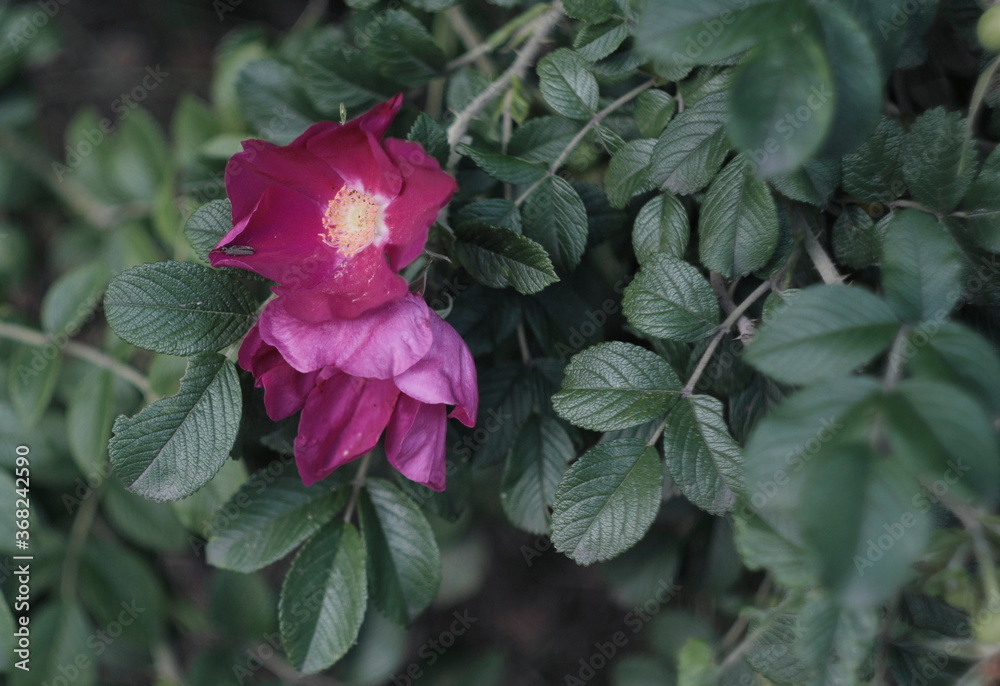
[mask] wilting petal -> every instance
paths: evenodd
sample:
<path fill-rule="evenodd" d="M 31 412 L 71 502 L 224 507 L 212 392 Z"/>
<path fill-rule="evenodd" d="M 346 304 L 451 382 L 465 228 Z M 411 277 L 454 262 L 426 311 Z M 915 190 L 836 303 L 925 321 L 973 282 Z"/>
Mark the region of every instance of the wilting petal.
<path fill-rule="evenodd" d="M 360 189 L 389 198 L 398 194 L 401 186 L 401 178 L 398 170 L 382 147 L 382 139 L 403 102 L 400 94 L 385 103 L 377 105 L 368 112 L 336 128 L 330 128 L 306 141 L 306 149 L 315 156 L 325 161 L 347 182 Z"/>
<path fill-rule="evenodd" d="M 475 364 L 467 345 L 454 329 L 435 313 L 430 312 L 429 321 L 434 336 L 434 340 L 427 353 L 421 360 L 395 378 L 396 385 L 406 395 L 425 403 L 457 405 L 452 415 L 470 427 L 474 425 L 478 404 L 478 390 Z"/>
<path fill-rule="evenodd" d="M 396 404 L 396 409 L 388 425 L 386 435 L 385 448 L 388 460 L 398 471 L 411 480 L 425 485 L 437 491 L 444 491 L 446 480 L 446 409 L 444 405 L 428 405 L 402 394 Z"/>
<path fill-rule="evenodd" d="M 420 297 L 410 294 L 380 307 L 367 311 L 354 319 L 335 318 L 318 322 L 307 322 L 294 316 L 288 309 L 291 297 L 280 297 L 268 304 L 260 318 L 260 332 L 264 341 L 276 347 L 292 367 L 305 372 L 331 367 L 355 376 L 382 379 L 389 379 L 400 374 L 419 361 L 431 347 L 434 337 L 429 319 L 431 312 Z"/>
<path fill-rule="evenodd" d="M 259 328 L 256 324 L 247 335 L 241 346 L 238 357 L 239 365 L 254 376 L 256 386 L 264 388 L 264 403 L 268 416 L 275 421 L 285 418 L 302 409 L 308 395 L 316 384 L 317 372 L 303 373 L 294 369 L 284 360 L 276 349 L 263 341 L 259 333 Z"/>
<path fill-rule="evenodd" d="M 308 396 L 299 422 L 299 435 L 295 438 L 294 451 L 299 471 L 304 483 L 309 485 L 326 477 L 340 466 L 357 458 L 374 448 L 391 417 L 399 392 L 391 382 L 373 379 L 363 379 L 336 372 L 324 381 L 325 371 L 314 389 Z"/>
<path fill-rule="evenodd" d="M 390 230 L 387 251 L 392 269 L 399 270 L 412 262 L 422 251 L 427 240 L 429 227 L 434 223 L 440 211 L 450 200 L 457 187 L 453 178 L 442 170 L 437 160 L 426 152 L 416 143 L 389 138 L 385 140 L 385 149 L 402 176 L 402 189 L 398 196 L 391 200 L 385 211 L 385 222 Z"/>

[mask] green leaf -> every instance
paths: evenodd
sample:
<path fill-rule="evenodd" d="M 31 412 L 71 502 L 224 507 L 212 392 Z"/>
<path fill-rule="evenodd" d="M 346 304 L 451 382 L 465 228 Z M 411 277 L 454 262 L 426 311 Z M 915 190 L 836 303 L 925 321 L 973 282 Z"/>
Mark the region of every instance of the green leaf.
<path fill-rule="evenodd" d="M 660 338 L 685 342 L 693 342 L 716 332 L 720 319 L 720 311 L 716 297 L 709 283 L 696 268 L 683 261 L 664 254 L 654 254 L 644 264 L 631 284 L 624 290 L 623 311 L 630 323 L 644 333 Z"/>
<path fill-rule="evenodd" d="M 458 225 L 470 222 L 481 222 L 495 226 L 507 228 L 517 233 L 523 233 L 521 213 L 519 208 L 511 201 L 501 198 L 485 198 L 468 203 L 454 214 L 454 224 Z"/>
<path fill-rule="evenodd" d="M 431 527 L 420 508 L 400 490 L 389 482 L 381 479 L 368 479 L 358 503 L 361 530 L 367 557 L 367 572 L 370 595 L 376 606 L 386 617 L 404 626 L 413 621 L 435 599 L 441 580 L 441 564 L 439 550 Z"/>
<path fill-rule="evenodd" d="M 593 24 L 605 22 L 624 15 L 623 9 L 618 1 L 614 0 L 568 0 L 562 4 L 564 11 L 569 17 Z"/>
<path fill-rule="evenodd" d="M 1000 252 L 1000 200 L 996 191 L 1000 183 L 1000 150 L 995 149 L 987 158 L 961 203 L 962 226 L 961 235 L 964 240 L 991 252 Z"/>
<path fill-rule="evenodd" d="M 730 0 L 704 0 L 694 3 L 683 0 L 660 0 L 646 3 L 644 12 L 637 24 L 636 37 L 638 48 L 645 54 L 666 64 L 688 66 L 711 63 L 723 60 L 749 48 L 757 39 L 764 16 L 770 16 L 770 12 L 761 13 L 759 5 L 765 5 L 769 0 L 748 0 L 740 3 L 737 9 Z"/>
<path fill-rule="evenodd" d="M 954 385 L 964 385 L 975 393 L 991 410 L 994 415 L 1000 414 L 1000 359 L 994 346 L 980 334 L 955 322 L 943 322 L 938 329 L 935 322 L 928 322 L 916 330 L 912 336 L 914 354 L 910 357 L 908 367 L 914 376 L 948 382 Z M 926 344 L 920 345 L 922 337 L 926 337 Z"/>
<path fill-rule="evenodd" d="M 928 214 L 912 209 L 905 209 L 894 214 L 883 241 L 882 258 L 882 275 L 886 301 L 890 304 L 900 318 L 913 322 L 925 319 L 945 320 L 961 296 L 964 256 L 944 225 Z"/>
<path fill-rule="evenodd" d="M 480 421 L 490 421 L 491 417 L 500 417 L 504 420 L 493 419 L 496 430 L 488 433 L 482 440 L 466 438 L 458 452 L 472 455 L 472 459 L 477 466 L 489 466 L 500 462 L 509 454 L 535 406 L 546 401 L 552 393 L 542 376 L 537 364 L 530 366 L 512 363 L 502 363 L 485 371 L 480 378 Z"/>
<path fill-rule="evenodd" d="M 958 112 L 947 112 L 939 107 L 921 114 L 906 135 L 903 153 L 903 173 L 914 199 L 939 212 L 946 213 L 954 209 L 968 190 L 976 174 L 975 153 L 973 143 L 966 139 L 966 121 Z"/>
<path fill-rule="evenodd" d="M 347 108 L 363 108 L 384 100 L 395 89 L 381 77 L 375 64 L 366 53 L 356 48 L 343 33 L 331 31 L 316 38 L 301 57 L 297 69 L 301 86 L 313 105 L 322 113 L 331 118 L 338 118 L 341 104 Z"/>
<path fill-rule="evenodd" d="M 859 672 L 864 673 L 879 626 L 878 614 L 871 609 L 846 607 L 837 602 L 835 597 L 819 593 L 808 600 L 802 610 L 799 620 L 800 639 L 796 647 L 802 659 L 811 666 L 816 676 L 811 683 L 822 685 L 865 683 Z"/>
<path fill-rule="evenodd" d="M 912 500 L 920 485 L 895 463 L 875 454 L 867 444 L 849 443 L 821 456 L 806 467 L 804 489 L 810 498 L 798 507 L 805 545 L 815 557 L 823 583 L 836 590 L 845 605 L 856 608 L 872 607 L 888 599 L 914 574 L 911 565 L 924 551 L 931 528 L 931 520 L 926 511 L 915 508 Z"/>
<path fill-rule="evenodd" d="M 96 368 L 89 371 L 74 391 L 68 403 L 66 423 L 67 437 L 71 455 L 83 474 L 88 475 L 102 473 L 114 418 L 114 378 L 109 370 Z"/>
<path fill-rule="evenodd" d="M 184 229 L 184 233 L 188 241 L 199 257 L 206 259 L 209 253 L 233 227 L 231 203 L 228 199 L 222 199 L 212 201 L 198 208 L 187 221 Z"/>
<path fill-rule="evenodd" d="M 495 288 L 502 288 L 508 285 L 525 294 L 535 293 L 558 280 L 548 254 L 543 247 L 533 240 L 506 228 L 493 226 L 477 221 L 462 224 L 455 227 L 456 251 L 459 260 L 472 276 L 485 285 Z"/>
<path fill-rule="evenodd" d="M 887 304 L 876 296 L 859 287 L 819 285 L 802 290 L 783 313 L 761 328 L 756 338 L 747 350 L 745 360 L 762 372 L 779 381 L 790 384 L 806 384 L 830 377 L 848 374 L 884 350 L 891 342 L 900 324 Z"/>
<path fill-rule="evenodd" d="M 110 459 L 115 471 L 128 490 L 153 500 L 177 500 L 193 493 L 212 478 L 228 458 L 236 437 L 242 413 L 242 396 L 235 366 L 219 354 L 206 354 L 193 357 L 177 395 L 154 402 L 133 417 L 118 416 L 113 425 L 114 435 L 109 444 Z"/>
<path fill-rule="evenodd" d="M 110 147 L 105 170 L 107 180 L 118 197 L 124 200 L 149 202 L 154 199 L 164 180 L 171 172 L 169 155 L 163 133 L 154 118 L 142 108 L 134 108 L 128 111 L 127 119 L 123 116 L 118 129 L 106 144 Z"/>
<path fill-rule="evenodd" d="M 783 174 L 774 175 L 769 180 L 774 189 L 786 197 L 801 202 L 813 205 L 821 209 L 825 208 L 840 184 L 840 163 L 822 159 L 814 159 L 807 162 L 799 169 Z"/>
<path fill-rule="evenodd" d="M 996 501 L 1000 476 L 1000 457 L 993 420 L 973 397 L 948 384 L 932 380 L 911 378 L 901 382 L 885 400 L 885 431 L 895 455 L 913 472 L 929 479 L 943 480 L 948 488 L 954 490 L 953 496 L 991 504 Z"/>
<path fill-rule="evenodd" d="M 692 637 L 686 641 L 678 654 L 678 686 L 717 686 L 717 670 L 714 664 L 712 649 L 705 641 Z"/>
<path fill-rule="evenodd" d="M 730 118 L 728 132 L 735 145 L 747 153 L 760 175 L 767 177 L 796 169 L 813 155 L 824 141 L 833 119 L 835 104 L 831 69 L 819 40 L 807 27 L 779 41 L 763 40 L 735 72 L 729 99 Z"/>
<path fill-rule="evenodd" d="M 680 400 L 670 411 L 663 436 L 666 466 L 674 481 L 688 500 L 709 513 L 722 516 L 732 508 L 735 498 L 734 493 L 742 490 L 742 450 L 730 434 L 723 416 L 723 407 L 720 401 L 709 396 L 695 395 Z"/>
<path fill-rule="evenodd" d="M 408 12 L 397 9 L 390 9 L 381 13 L 369 23 L 378 29 L 371 38 L 371 42 L 363 54 L 372 61 L 382 77 L 396 84 L 410 88 L 422 86 L 438 75 L 445 65 L 446 58 L 432 36 L 418 19 Z"/>
<path fill-rule="evenodd" d="M 304 674 L 316 673 L 336 663 L 354 644 L 360 630 L 367 604 L 365 551 L 361 539 L 353 526 L 338 519 L 328 524 L 311 538 L 295 558 L 282 586 L 279 604 L 279 620 L 283 645 L 293 666 Z"/>
<path fill-rule="evenodd" d="M 664 91 L 656 89 L 652 89 L 643 92 L 635 100 L 635 123 L 641 134 L 648 138 L 658 138 L 661 134 L 677 110 L 677 102 L 674 97 Z"/>
<path fill-rule="evenodd" d="M 552 540 L 556 548 L 582 565 L 608 560 L 630 548 L 641 539 L 652 523 L 659 508 L 663 475 L 658 454 L 655 448 L 638 439 L 619 439 L 597 445 L 582 456 L 566 473 L 556 493 L 552 519 Z"/>
<path fill-rule="evenodd" d="M 185 356 L 197 353 L 218 351 L 241 338 L 255 320 L 257 304 L 240 282 L 223 273 L 205 266 L 176 262 L 161 262 L 141 265 L 118 275 L 110 284 L 105 295 L 105 309 L 109 324 L 121 338 L 132 344 L 162 353 Z"/>
<path fill-rule="evenodd" d="M 467 145 L 462 147 L 462 152 L 472 158 L 480 168 L 492 177 L 500 181 L 513 184 L 528 184 L 539 180 L 547 175 L 547 165 L 541 162 L 530 161 L 507 155 L 480 150 Z"/>
<path fill-rule="evenodd" d="M 751 646 L 746 655 L 747 662 L 756 672 L 775 684 L 810 684 L 812 673 L 793 651 L 799 635 L 797 628 L 798 616 L 790 613 L 781 613 L 781 609 L 773 609 L 767 612 L 754 609 L 751 614 L 757 619 L 748 625 L 749 634 L 760 638 L 751 642 Z"/>
<path fill-rule="evenodd" d="M 185 527 L 190 531 L 205 538 L 210 537 L 217 524 L 215 517 L 220 510 L 248 479 L 247 470 L 242 461 L 228 460 L 208 484 L 190 496 L 170 504 L 173 510 Z"/>
<path fill-rule="evenodd" d="M 74 686 L 94 686 L 97 682 L 97 659 L 90 659 L 81 667 L 77 667 L 77 657 L 93 655 L 94 627 L 84 611 L 76 602 L 68 603 L 55 598 L 32 614 L 29 627 L 32 635 L 30 662 L 30 672 L 16 668 L 10 672 L 10 686 L 36 686 L 40 684 L 57 684 L 67 680 L 60 669 L 68 670 L 70 666 L 78 670 L 72 682 Z"/>
<path fill-rule="evenodd" d="M 232 517 L 220 518 L 221 526 L 210 530 L 210 538 L 205 552 L 208 563 L 220 568 L 247 573 L 260 569 L 282 558 L 333 518 L 346 501 L 346 493 L 333 493 L 322 483 L 305 486 L 297 475 L 282 476 L 273 480 L 266 475 L 253 477 L 230 498 L 223 510 L 237 512 Z"/>
<path fill-rule="evenodd" d="M 700 223 L 699 256 L 705 267 L 731 279 L 753 272 L 766 264 L 778 245 L 779 227 L 777 211 L 773 197 L 765 182 L 757 177 L 747 159 L 739 155 L 713 181 L 704 201 Z"/>
<path fill-rule="evenodd" d="M 693 194 L 708 185 L 722 166 L 729 148 L 725 128 L 728 118 L 725 92 L 716 92 L 700 100 L 673 119 L 660 136 L 653 151 L 649 173 L 652 184 L 682 195 Z"/>
<path fill-rule="evenodd" d="M 236 92 L 239 99 L 241 112 L 262 136 L 279 144 L 287 144 L 319 118 L 314 110 L 293 68 L 274 59 L 261 59 L 250 62 L 242 69 L 236 82 Z"/>
<path fill-rule="evenodd" d="M 776 531 L 766 522 L 752 512 L 746 505 L 738 504 L 733 512 L 736 533 L 735 542 L 743 563 L 750 569 L 770 569 L 779 583 L 790 588 L 814 588 L 817 584 L 817 578 L 810 561 L 800 547 Z"/>
<path fill-rule="evenodd" d="M 574 356 L 566 368 L 561 391 L 552 397 L 553 406 L 558 414 L 571 423 L 591 430 L 606 431 L 628 428 L 663 416 L 677 400 L 681 387 L 681 382 L 669 364 L 656 354 L 634 345 L 617 341 L 596 345 Z"/>
<path fill-rule="evenodd" d="M 872 399 L 880 390 L 879 381 L 866 375 L 832 379 L 826 383 L 807 388 L 789 397 L 761 419 L 746 442 L 744 468 L 746 485 L 752 489 L 739 511 L 745 516 L 760 515 L 780 536 L 794 546 L 801 546 L 798 517 L 800 506 L 812 496 L 802 485 L 806 466 L 825 457 L 842 440 L 852 435 L 847 426 L 869 407 Z"/>
<path fill-rule="evenodd" d="M 152 550 L 177 550 L 183 548 L 187 542 L 186 531 L 169 504 L 151 501 L 127 491 L 113 479 L 106 483 L 101 505 L 108 520 L 123 537 L 138 546 Z"/>
<path fill-rule="evenodd" d="M 557 160 L 581 129 L 581 123 L 557 116 L 542 116 L 528 120 L 514 131 L 508 145 L 508 154 L 528 160 L 542 161 L 550 165 Z"/>
<path fill-rule="evenodd" d="M 819 16 L 825 49 L 833 75 L 833 89 L 836 107 L 830 130 L 819 155 L 825 157 L 839 157 L 861 145 L 878 123 L 883 106 L 884 86 L 887 76 L 880 68 L 879 57 L 872 38 L 864 29 L 853 12 L 844 7 L 841 2 L 811 4 Z"/>
<path fill-rule="evenodd" d="M 434 119 L 424 112 L 420 111 L 407 136 L 407 140 L 419 143 L 427 153 L 436 159 L 442 166 L 446 164 L 449 154 L 446 130 Z"/>
<path fill-rule="evenodd" d="M 578 265 L 586 246 L 588 231 L 587 211 L 579 194 L 565 179 L 553 175 L 547 177 L 529 196 L 523 207 L 524 232 L 527 237 L 537 242 L 545 248 L 555 265 L 566 270 L 572 270 Z"/>
<path fill-rule="evenodd" d="M 73 336 L 91 316 L 108 281 L 107 268 L 101 262 L 89 262 L 61 275 L 52 285 L 46 293 L 41 305 L 41 321 L 43 330 L 48 334 Z"/>
<path fill-rule="evenodd" d="M 545 415 L 532 415 L 522 429 L 514 445 L 503 472 L 500 488 L 501 503 L 508 518 L 514 525 L 526 531 L 537 534 L 548 533 L 550 526 L 549 508 L 553 504 L 557 488 L 567 469 L 567 465 L 576 455 L 572 440 L 558 419 Z"/>
<path fill-rule="evenodd" d="M 683 259 L 690 239 L 691 228 L 686 209 L 679 199 L 671 193 L 664 193 L 652 199 L 643 206 L 636 217 L 632 235 L 632 243 L 638 262 L 642 265 L 659 253 L 678 259 Z"/>
<path fill-rule="evenodd" d="M 545 56 L 538 64 L 539 88 L 547 104 L 560 114 L 569 118 L 581 120 L 590 119 L 596 112 L 598 107 L 599 91 L 597 80 L 587 68 L 585 61 L 575 52 L 563 47 Z"/>
<path fill-rule="evenodd" d="M 623 208 L 632 197 L 656 187 L 650 178 L 650 167 L 657 141 L 653 139 L 639 139 L 628 142 L 615 153 L 610 162 L 605 177 L 605 190 L 612 207 Z"/>
<path fill-rule="evenodd" d="M 619 22 L 611 22 L 601 25 L 584 25 L 574 40 L 574 47 L 580 56 L 591 62 L 600 60 L 614 53 L 629 35 L 629 30 L 626 24 Z"/>
<path fill-rule="evenodd" d="M 843 158 L 843 184 L 846 191 L 863 201 L 883 203 L 888 202 L 904 194 L 907 189 L 903 171 L 903 161 L 905 138 L 902 127 L 894 120 L 883 117 L 866 142 L 853 152 Z"/>
<path fill-rule="evenodd" d="M 58 380 L 62 362 L 59 348 L 54 343 L 43 347 L 27 346 L 19 346 L 9 362 L 7 384 L 14 410 L 25 427 L 29 429 L 35 426 L 49 406 Z"/>
<path fill-rule="evenodd" d="M 882 255 L 882 233 L 866 210 L 857 206 L 848 206 L 834 223 L 832 237 L 834 253 L 838 261 L 855 269 L 861 269 L 878 263 Z"/>

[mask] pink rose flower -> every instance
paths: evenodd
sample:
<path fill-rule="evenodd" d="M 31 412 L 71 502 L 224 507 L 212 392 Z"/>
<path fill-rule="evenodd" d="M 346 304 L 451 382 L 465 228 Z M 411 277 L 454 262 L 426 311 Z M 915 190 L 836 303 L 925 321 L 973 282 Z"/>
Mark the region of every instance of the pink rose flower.
<path fill-rule="evenodd" d="M 259 140 L 244 141 L 242 152 L 235 154 L 226 167 L 226 190 L 231 201 L 234 225 L 210 255 L 211 265 L 248 269 L 276 282 L 275 294 L 310 294 L 289 305 L 301 319 L 316 322 L 331 318 L 354 318 L 369 309 L 405 296 L 409 286 L 397 272 L 412 262 L 423 250 L 430 226 L 456 190 L 456 183 L 419 144 L 392 138 L 383 139 L 403 100 L 399 95 L 344 124 L 329 122 L 316 123 L 286 147 Z"/>
<path fill-rule="evenodd" d="M 247 336 L 239 353 L 239 364 L 254 375 L 257 385 L 264 388 L 266 412 L 276 421 L 302 410 L 294 451 L 300 475 L 307 485 L 322 479 L 342 465 L 370 452 L 385 431 L 385 450 L 390 463 L 407 478 L 439 491 L 445 488 L 445 440 L 447 415 L 469 426 L 474 426 L 478 403 L 476 372 L 471 352 L 456 331 L 429 308 L 422 298 L 409 292 L 402 297 L 368 309 L 353 319 L 332 317 L 316 323 L 297 316 L 292 298 L 280 297 L 267 305 L 260 319 Z"/>

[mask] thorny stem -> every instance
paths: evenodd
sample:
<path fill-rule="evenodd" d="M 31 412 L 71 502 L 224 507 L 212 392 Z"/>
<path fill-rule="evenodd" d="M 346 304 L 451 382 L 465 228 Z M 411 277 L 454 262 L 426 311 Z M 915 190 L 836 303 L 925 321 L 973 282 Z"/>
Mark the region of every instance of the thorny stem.
<path fill-rule="evenodd" d="M 781 269 L 773 276 L 759 285 L 743 302 L 736 306 L 718 328 L 716 333 L 701 357 L 695 370 L 680 394 L 682 398 L 691 397 L 712 356 L 726 334 L 732 327 L 757 300 L 771 290 L 783 275 L 785 269 Z M 669 412 L 647 444 L 654 445 L 665 429 L 669 419 Z"/>
<path fill-rule="evenodd" d="M 845 279 L 838 271 L 835 265 L 815 236 L 808 227 L 804 227 L 802 231 L 805 249 L 816 269 L 825 283 L 829 285 L 843 284 Z"/>
<path fill-rule="evenodd" d="M 61 346 L 61 350 L 66 354 L 92 363 L 109 371 L 130 383 L 142 392 L 147 401 L 154 401 L 156 397 L 147 378 L 135 369 L 112 358 L 93 347 L 70 340 Z M 51 338 L 40 332 L 14 324 L 0 321 L 0 337 L 21 342 L 30 345 L 43 346 L 55 343 Z"/>
<path fill-rule="evenodd" d="M 367 472 L 371 462 L 373 453 L 369 451 L 362 459 L 352 484 L 352 492 L 344 514 L 344 522 L 349 523 L 352 517 L 357 504 L 361 489 L 365 484 Z"/>
<path fill-rule="evenodd" d="M 471 101 L 464 109 L 457 113 L 455 120 L 447 129 L 447 140 L 452 151 L 447 166 L 449 172 L 453 172 L 461 156 L 455 148 L 465 135 L 473 119 L 517 78 L 523 78 L 529 66 L 536 57 L 548 35 L 562 17 L 562 7 L 560 2 L 556 0 L 548 11 L 538 18 L 534 31 L 510 67 L 506 70 L 482 92 Z"/>
<path fill-rule="evenodd" d="M 445 11 L 444 15 L 455 33 L 468 51 L 465 55 L 470 55 L 475 52 L 474 57 L 469 61 L 474 61 L 481 72 L 490 77 L 494 76 L 495 68 L 491 59 L 487 56 L 489 49 L 482 50 L 480 46 L 489 46 L 469 20 L 461 6 L 455 5 Z"/>
<path fill-rule="evenodd" d="M 502 45 L 526 27 L 530 30 L 534 21 L 540 17 L 549 8 L 545 3 L 535 6 L 511 20 L 508 24 L 501 27 L 488 36 L 485 40 L 464 54 L 450 61 L 446 66 L 447 71 L 453 71 L 473 62 Z"/>
<path fill-rule="evenodd" d="M 548 171 L 549 175 L 555 174 L 568 158 L 579 144 L 593 128 L 597 126 L 608 116 L 656 84 L 656 79 L 651 79 L 620 97 L 595 114 L 567 145 L 549 167 Z M 546 178 L 546 176 L 534 183 L 517 198 L 515 205 L 519 207 Z"/>

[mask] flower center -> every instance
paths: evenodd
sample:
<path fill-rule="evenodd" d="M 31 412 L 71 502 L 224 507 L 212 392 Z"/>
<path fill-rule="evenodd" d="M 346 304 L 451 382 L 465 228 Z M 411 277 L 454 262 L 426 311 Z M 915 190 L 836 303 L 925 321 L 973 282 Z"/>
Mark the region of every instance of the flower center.
<path fill-rule="evenodd" d="M 323 225 L 326 231 L 320 235 L 325 243 L 335 248 L 346 257 L 351 257 L 373 243 L 380 234 L 381 207 L 377 200 L 370 194 L 343 186 L 328 204 L 323 219 Z"/>

